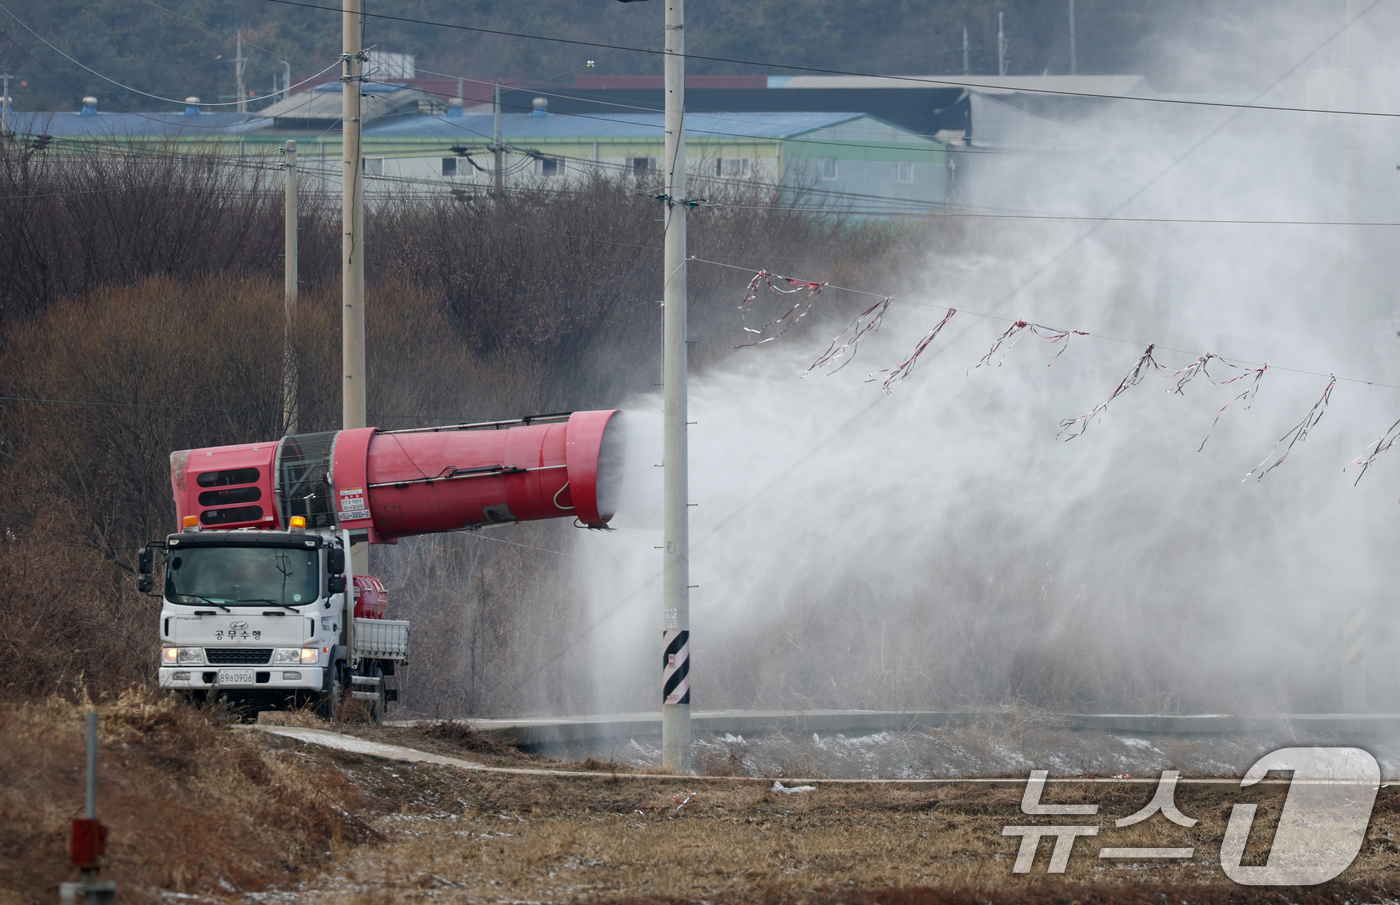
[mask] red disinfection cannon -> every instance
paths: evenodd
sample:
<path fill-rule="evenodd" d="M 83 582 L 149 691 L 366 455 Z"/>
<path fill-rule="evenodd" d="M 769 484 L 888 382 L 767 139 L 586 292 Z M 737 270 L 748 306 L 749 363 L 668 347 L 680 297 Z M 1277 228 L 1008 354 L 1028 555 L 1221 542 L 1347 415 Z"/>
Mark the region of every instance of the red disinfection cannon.
<path fill-rule="evenodd" d="M 306 529 L 340 529 L 369 542 L 392 542 L 399 537 L 550 518 L 571 518 L 588 527 L 604 527 L 614 513 L 621 482 L 623 448 L 618 412 L 609 410 L 526 417 L 521 419 L 406 430 L 356 429 L 289 436 L 277 441 L 181 451 L 171 454 L 172 483 L 180 524 L 197 518 L 199 526 L 211 529 L 264 528 L 286 530 L 298 516 Z"/>

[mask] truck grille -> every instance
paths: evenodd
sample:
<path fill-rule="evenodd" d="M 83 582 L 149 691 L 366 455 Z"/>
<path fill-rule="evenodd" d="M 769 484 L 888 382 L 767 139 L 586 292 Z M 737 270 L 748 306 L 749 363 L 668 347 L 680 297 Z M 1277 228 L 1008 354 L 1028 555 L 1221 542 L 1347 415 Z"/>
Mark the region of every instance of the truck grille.
<path fill-rule="evenodd" d="M 208 663 L 219 665 L 261 665 L 269 663 L 272 650 L 259 648 L 206 648 L 205 652 Z"/>

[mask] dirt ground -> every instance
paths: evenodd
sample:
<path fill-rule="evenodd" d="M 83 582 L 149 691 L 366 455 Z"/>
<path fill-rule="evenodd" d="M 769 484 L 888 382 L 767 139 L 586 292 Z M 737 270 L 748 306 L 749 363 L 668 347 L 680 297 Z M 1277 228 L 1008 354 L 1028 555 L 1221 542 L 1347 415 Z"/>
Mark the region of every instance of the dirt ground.
<path fill-rule="evenodd" d="M 593 761 L 594 776 L 570 777 L 490 773 L 338 755 L 335 760 L 355 785 L 382 802 L 398 801 L 397 810 L 367 819 L 383 840 L 337 850 L 327 870 L 297 885 L 244 897 L 269 904 L 338 901 L 371 905 L 417 902 L 729 901 L 887 901 L 896 890 L 908 901 L 1162 901 L 1160 894 L 1174 890 L 1190 901 L 1372 901 L 1397 897 L 1396 870 L 1400 865 L 1400 795 L 1394 787 L 1382 789 L 1361 855 L 1338 881 L 1308 890 L 1251 890 L 1228 881 L 1220 867 L 1219 846 L 1233 804 L 1259 804 L 1244 864 L 1263 864 L 1287 787 L 1276 781 L 1241 791 L 1237 780 L 1181 782 L 1175 804 L 1200 822 L 1188 830 L 1157 816 L 1130 828 L 1116 829 L 1113 820 L 1136 812 L 1154 796 L 1156 779 L 1052 781 L 1043 801 L 1100 805 L 1094 817 L 1032 818 L 1020 812 L 1024 781 L 879 783 L 818 781 L 811 790 L 787 794 L 773 790 L 773 778 L 689 777 L 613 772 Z M 1053 840 L 1043 840 L 1030 874 L 1012 874 L 1020 839 L 1002 835 L 1004 825 L 1078 823 L 1099 826 L 1099 836 L 1078 839 L 1064 875 L 1046 873 Z M 1102 860 L 1096 856 L 1103 847 L 1191 847 L 1188 860 Z M 487 751 L 487 759 L 533 767 L 539 760 Z M 440 734 L 423 745 L 448 753 L 454 745 Z M 414 731 L 362 732 L 409 742 Z"/>
<path fill-rule="evenodd" d="M 1043 801 L 1099 805 L 1093 816 L 1037 817 L 1021 813 L 1026 771 L 995 781 L 812 781 L 812 788 L 785 794 L 743 754 L 709 763 L 711 776 L 683 777 L 596 759 L 561 764 L 502 747 L 455 723 L 404 728 L 340 727 L 366 738 L 507 769 L 469 769 L 340 752 L 235 726 L 150 693 L 101 704 L 99 815 L 112 829 L 104 877 L 117 881 L 120 902 L 240 905 L 577 902 L 812 905 L 914 905 L 991 903 L 1348 902 L 1400 901 L 1400 789 L 1382 787 L 1360 856 L 1337 881 L 1309 889 L 1252 889 L 1232 884 L 1220 870 L 1220 842 L 1233 805 L 1259 804 L 1244 863 L 1263 863 L 1287 786 L 1276 781 L 1241 790 L 1237 779 L 1181 781 L 1174 803 L 1198 824 L 1185 829 L 1158 816 L 1121 829 L 1113 821 L 1137 811 L 1153 797 L 1157 778 L 1052 780 Z M 82 812 L 82 707 L 57 700 L 0 709 L 0 773 L 0 904 L 53 903 L 59 881 L 74 878 L 65 858 L 67 822 Z M 1053 839 L 1042 840 L 1029 874 L 1012 873 L 1021 839 L 1002 834 L 1005 825 L 1066 824 L 1097 826 L 1098 835 L 1077 839 L 1064 874 L 1048 873 Z M 1193 848 L 1187 860 L 1100 859 L 1102 847 Z"/>

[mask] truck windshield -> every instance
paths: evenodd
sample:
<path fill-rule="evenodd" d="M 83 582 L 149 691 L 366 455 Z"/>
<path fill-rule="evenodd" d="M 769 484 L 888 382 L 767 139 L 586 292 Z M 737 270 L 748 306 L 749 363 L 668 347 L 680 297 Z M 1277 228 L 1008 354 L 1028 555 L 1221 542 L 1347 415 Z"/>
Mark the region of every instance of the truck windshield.
<path fill-rule="evenodd" d="M 271 604 L 297 606 L 312 602 L 318 597 L 317 551 L 299 548 L 211 546 L 185 548 L 168 554 L 165 593 L 171 602 L 195 604 L 206 602 L 227 606 Z"/>

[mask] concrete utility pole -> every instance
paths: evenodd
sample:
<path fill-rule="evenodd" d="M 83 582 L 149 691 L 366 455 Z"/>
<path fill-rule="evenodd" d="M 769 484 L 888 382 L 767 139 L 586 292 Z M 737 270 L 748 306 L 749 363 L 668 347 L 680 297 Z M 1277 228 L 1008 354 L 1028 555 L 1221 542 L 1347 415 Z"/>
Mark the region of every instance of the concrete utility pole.
<path fill-rule="evenodd" d="M 1342 713 L 1365 713 L 1368 709 L 1368 692 L 1366 653 L 1367 628 L 1366 609 L 1360 605 L 1349 609 L 1345 617 L 1342 634 Z"/>
<path fill-rule="evenodd" d="M 1370 287 L 1364 284 L 1367 262 L 1363 262 L 1363 235 L 1360 227 L 1352 225 L 1360 221 L 1365 180 L 1358 117 L 1346 117 L 1343 127 L 1344 199 L 1342 321 L 1344 358 L 1349 363 L 1367 355 L 1363 324 L 1376 313 L 1366 297 Z M 1362 713 L 1367 711 L 1368 669 L 1365 652 L 1368 629 L 1365 606 L 1354 606 L 1345 615 L 1342 643 L 1342 713 Z M 1368 50 L 1355 24 L 1346 30 L 1342 44 L 1345 89 L 1340 106 L 1351 110 L 1365 109 L 1371 101 Z M 1353 23 L 1370 6 L 1362 0 L 1345 0 L 1346 23 Z"/>
<path fill-rule="evenodd" d="M 998 12 L 998 72 L 999 76 L 1004 76 L 1007 74 L 1006 59 L 1006 43 L 1004 31 L 1004 12 Z"/>
<path fill-rule="evenodd" d="M 247 95 L 244 80 L 244 71 L 246 60 L 242 53 L 241 29 L 236 32 L 237 48 L 235 60 L 235 65 L 237 100 L 237 113 L 247 113 L 246 99 Z"/>
<path fill-rule="evenodd" d="M 1075 0 L 1068 0 L 1069 26 L 1070 54 L 1070 74 L 1077 74 L 1076 18 L 1075 13 Z"/>
<path fill-rule="evenodd" d="M 500 83 L 494 83 L 493 89 L 493 197 L 497 199 L 503 198 L 503 150 L 501 124 L 501 100 Z"/>
<path fill-rule="evenodd" d="M 963 61 L 963 72 L 964 76 L 970 75 L 969 46 L 968 30 L 966 24 L 964 24 L 963 31 L 962 51 Z"/>
<path fill-rule="evenodd" d="M 1362 316 L 1360 246 L 1362 237 L 1360 228 L 1351 224 L 1359 223 L 1363 181 L 1362 152 L 1357 117 L 1346 117 L 1343 127 L 1344 204 L 1343 249 L 1342 323 L 1344 355 L 1349 362 L 1361 345 L 1358 341 L 1359 325 L 1365 320 Z M 1363 93 L 1367 88 L 1365 62 L 1360 59 L 1363 51 L 1355 26 L 1346 30 L 1342 44 L 1343 59 L 1341 64 L 1345 77 L 1341 108 L 1353 110 L 1363 109 Z M 1366 8 L 1362 0 L 1345 0 L 1346 23 L 1353 23 Z"/>
<path fill-rule="evenodd" d="M 4 147 L 10 135 L 9 120 L 10 99 L 8 87 L 11 77 L 9 70 L 5 70 L 0 76 L 3 81 L 3 89 L 0 89 L 0 147 Z"/>
<path fill-rule="evenodd" d="M 284 290 L 285 308 L 282 400 L 284 437 L 298 433 L 298 369 L 293 346 L 298 290 L 298 194 L 296 160 L 296 141 L 288 140 L 285 147 L 285 237 Z"/>
<path fill-rule="evenodd" d="M 365 371 L 363 182 L 361 154 L 361 25 L 362 21 L 360 0 L 343 0 L 343 54 L 344 70 L 342 75 L 343 107 L 343 242 L 342 246 L 343 314 L 342 326 L 343 384 L 342 429 L 367 427 Z"/>
<path fill-rule="evenodd" d="M 684 25 L 683 0 L 667 0 L 665 19 L 665 141 L 666 169 L 663 292 L 664 318 L 663 373 L 664 386 L 663 499 L 663 763 L 684 774 L 691 771 L 688 521 L 688 385 L 686 229 L 686 165 L 684 131 Z"/>
<path fill-rule="evenodd" d="M 343 120 L 342 143 L 343 156 L 342 331 L 342 358 L 343 376 L 342 429 L 367 427 L 367 402 L 364 304 L 365 300 L 364 268 L 363 167 L 361 159 L 361 90 L 363 65 L 361 41 L 362 29 L 361 0 L 343 0 Z M 369 572 L 368 544 L 357 544 L 351 551 L 352 574 L 363 575 Z"/>

